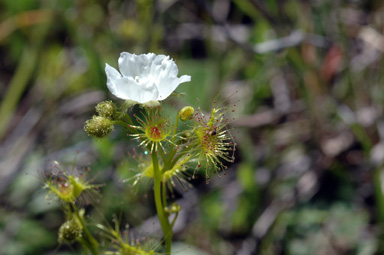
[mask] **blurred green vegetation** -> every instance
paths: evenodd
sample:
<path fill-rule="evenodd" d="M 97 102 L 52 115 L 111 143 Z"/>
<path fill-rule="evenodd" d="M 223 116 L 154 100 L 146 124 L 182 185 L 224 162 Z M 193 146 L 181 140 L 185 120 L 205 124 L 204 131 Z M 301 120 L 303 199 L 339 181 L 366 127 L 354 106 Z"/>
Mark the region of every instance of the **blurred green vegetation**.
<path fill-rule="evenodd" d="M 172 98 L 166 101 L 174 112 L 186 104 L 208 110 L 215 96 L 229 104 L 237 104 L 232 124 L 237 144 L 237 160 L 223 175 L 212 175 L 212 180 L 208 186 L 203 178 L 194 180 L 186 192 L 176 186 L 174 197 L 183 208 L 184 214 L 176 227 L 177 254 L 261 254 L 312 254 L 384 254 L 384 197 L 383 193 L 384 131 L 383 107 L 384 103 L 384 2 L 377 0 L 362 0 L 346 1 L 322 0 L 301 1 L 297 0 L 212 0 L 208 1 L 168 0 L 94 1 L 2 0 L 0 7 L 0 255 L 37 254 L 78 254 L 79 247 L 58 246 L 57 232 L 64 219 L 58 203 L 46 200 L 46 191 L 41 189 L 44 179 L 44 171 L 51 160 L 63 161 L 70 169 L 74 161 L 77 166 L 85 166 L 90 163 L 95 183 L 105 183 L 94 209 L 87 206 L 91 224 L 111 222 L 114 214 L 121 218 L 122 228 L 126 225 L 148 238 L 160 235 L 153 223 L 157 221 L 151 192 L 132 188 L 121 180 L 128 177 L 132 163 L 131 154 L 136 145 L 118 128 L 108 140 L 94 141 L 83 132 L 83 123 L 94 114 L 94 105 L 105 99 L 116 99 L 108 93 L 104 70 L 105 62 L 116 67 L 120 52 L 126 51 L 138 54 L 150 52 L 169 55 L 177 62 L 180 74 L 191 74 L 192 81 L 179 87 L 177 92 L 185 92 L 186 96 Z"/>

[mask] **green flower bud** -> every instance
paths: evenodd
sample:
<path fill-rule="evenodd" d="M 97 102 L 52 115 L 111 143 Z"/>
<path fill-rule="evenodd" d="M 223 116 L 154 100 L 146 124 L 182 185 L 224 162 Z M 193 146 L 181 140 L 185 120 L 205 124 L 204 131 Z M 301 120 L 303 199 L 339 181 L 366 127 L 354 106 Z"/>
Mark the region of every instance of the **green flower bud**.
<path fill-rule="evenodd" d="M 173 213 L 177 213 L 181 210 L 181 206 L 176 203 L 173 203 L 171 206 L 171 212 Z"/>
<path fill-rule="evenodd" d="M 194 108 L 190 106 L 186 106 L 184 107 L 180 110 L 178 114 L 179 114 L 180 119 L 183 121 L 185 121 L 191 118 L 194 112 Z"/>
<path fill-rule="evenodd" d="M 78 240 L 82 237 L 82 229 L 80 224 L 77 220 L 73 219 L 71 219 L 62 224 L 59 230 L 58 235 L 59 235 L 58 239 L 59 243 L 72 243 Z"/>
<path fill-rule="evenodd" d="M 164 207 L 164 213 L 165 217 L 168 217 L 170 214 L 169 208 L 168 207 Z"/>
<path fill-rule="evenodd" d="M 104 117 L 110 119 L 115 119 L 117 114 L 117 108 L 115 104 L 111 101 L 102 101 L 104 102 L 100 102 L 96 107 L 96 110 L 98 114 L 102 117 Z"/>
<path fill-rule="evenodd" d="M 99 116 L 93 116 L 92 119 L 86 121 L 84 128 L 88 135 L 98 138 L 104 138 L 114 130 L 113 122 L 109 119 L 105 117 Z"/>

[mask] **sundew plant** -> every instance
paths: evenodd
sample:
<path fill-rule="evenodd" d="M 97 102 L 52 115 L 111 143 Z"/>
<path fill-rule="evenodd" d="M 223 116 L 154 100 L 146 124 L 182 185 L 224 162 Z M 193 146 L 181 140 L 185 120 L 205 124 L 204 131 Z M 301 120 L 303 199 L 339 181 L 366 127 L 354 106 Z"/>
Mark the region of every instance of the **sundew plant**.
<path fill-rule="evenodd" d="M 115 229 L 98 223 L 98 228 L 104 232 L 110 241 L 110 245 L 101 245 L 90 229 L 86 217 L 87 213 L 81 201 L 85 195 L 94 195 L 100 186 L 91 183 L 88 172 L 67 172 L 58 162 L 54 162 L 55 168 L 60 170 L 55 172 L 54 177 L 48 178 L 45 185 L 48 190 L 62 202 L 66 220 L 59 229 L 58 240 L 61 244 L 71 244 L 77 242 L 81 244 L 84 254 L 116 254 L 120 255 L 149 254 L 171 254 L 171 247 L 173 236 L 173 229 L 181 207 L 173 201 L 167 195 L 177 183 L 184 184 L 201 172 L 209 183 L 210 174 L 217 174 L 226 169 L 226 164 L 234 162 L 235 143 L 229 127 L 228 111 L 233 111 L 232 107 L 213 101 L 210 112 L 204 114 L 199 107 L 187 106 L 175 110 L 173 114 L 164 114 L 163 105 L 179 85 L 190 81 L 192 77 L 185 75 L 178 77 L 178 69 L 174 61 L 167 56 L 151 53 L 139 55 L 123 52 L 118 60 L 119 71 L 107 64 L 105 69 L 107 78 L 107 86 L 111 93 L 118 98 L 119 102 L 107 101 L 100 102 L 96 107 L 97 114 L 85 123 L 84 128 L 88 135 L 97 139 L 106 139 L 116 125 L 122 126 L 130 139 L 138 144 L 136 146 L 143 148 L 143 156 L 148 158 L 149 164 L 144 165 L 134 177 L 127 181 L 133 186 L 143 179 L 150 179 L 149 189 L 153 190 L 156 209 L 162 232 L 163 239 L 155 246 L 130 241 L 120 232 L 118 224 Z M 136 105 L 140 105 L 138 113 L 133 113 L 132 108 Z M 183 124 L 184 128 L 178 128 Z"/>

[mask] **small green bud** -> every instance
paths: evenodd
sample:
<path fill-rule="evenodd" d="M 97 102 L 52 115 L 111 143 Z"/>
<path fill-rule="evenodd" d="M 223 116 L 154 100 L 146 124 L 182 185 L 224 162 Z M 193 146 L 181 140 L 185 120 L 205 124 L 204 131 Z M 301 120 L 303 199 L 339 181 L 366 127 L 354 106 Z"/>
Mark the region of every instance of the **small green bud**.
<path fill-rule="evenodd" d="M 190 106 L 186 106 L 184 107 L 180 110 L 178 114 L 179 114 L 180 119 L 183 121 L 185 121 L 191 118 L 194 112 L 194 108 Z"/>
<path fill-rule="evenodd" d="M 117 114 L 117 108 L 115 104 L 111 101 L 104 101 L 97 104 L 96 109 L 97 113 L 102 117 L 104 117 L 110 119 L 115 119 Z"/>
<path fill-rule="evenodd" d="M 72 243 L 78 240 L 82 237 L 82 229 L 80 224 L 79 224 L 77 220 L 73 219 L 71 219 L 62 224 L 59 230 L 58 236 L 59 235 L 58 239 L 59 243 Z"/>
<path fill-rule="evenodd" d="M 177 213 L 181 210 L 181 206 L 176 203 L 173 203 L 171 206 L 171 212 L 173 213 Z"/>
<path fill-rule="evenodd" d="M 170 214 L 169 208 L 168 207 L 164 207 L 164 213 L 165 217 L 168 217 Z"/>
<path fill-rule="evenodd" d="M 93 116 L 92 119 L 86 121 L 85 124 L 84 129 L 88 134 L 89 135 L 98 138 L 104 138 L 114 130 L 113 122 L 109 119 L 105 117 L 99 116 Z"/>

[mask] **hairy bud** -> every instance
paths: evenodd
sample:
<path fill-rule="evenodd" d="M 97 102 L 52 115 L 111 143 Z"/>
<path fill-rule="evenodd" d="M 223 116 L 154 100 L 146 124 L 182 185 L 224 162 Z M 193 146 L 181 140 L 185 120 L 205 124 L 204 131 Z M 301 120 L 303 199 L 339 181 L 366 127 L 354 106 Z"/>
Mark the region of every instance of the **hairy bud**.
<path fill-rule="evenodd" d="M 103 117 L 114 120 L 117 116 L 117 106 L 111 101 L 102 101 L 104 102 L 100 102 L 96 107 L 96 110 L 98 114 L 102 117 Z"/>
<path fill-rule="evenodd" d="M 114 130 L 113 122 L 109 119 L 105 117 L 99 116 L 93 116 L 92 119 L 86 121 L 84 128 L 88 135 L 98 138 L 104 138 Z"/>
<path fill-rule="evenodd" d="M 58 241 L 61 243 L 72 243 L 78 240 L 82 237 L 82 229 L 80 223 L 78 223 L 76 219 L 71 219 L 62 224 L 59 230 L 58 236 L 59 234 Z"/>

